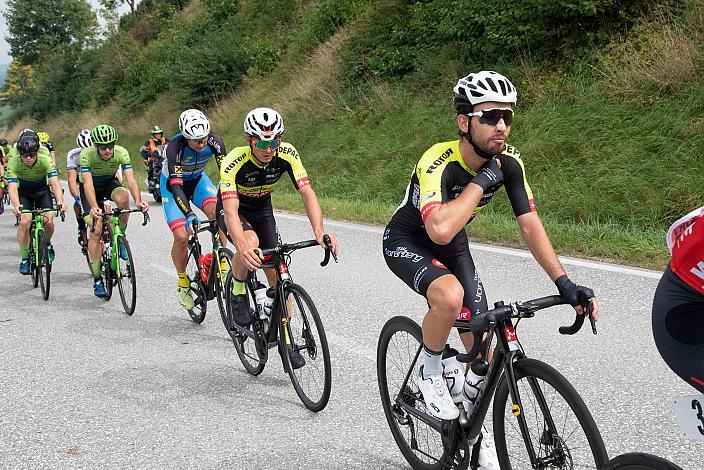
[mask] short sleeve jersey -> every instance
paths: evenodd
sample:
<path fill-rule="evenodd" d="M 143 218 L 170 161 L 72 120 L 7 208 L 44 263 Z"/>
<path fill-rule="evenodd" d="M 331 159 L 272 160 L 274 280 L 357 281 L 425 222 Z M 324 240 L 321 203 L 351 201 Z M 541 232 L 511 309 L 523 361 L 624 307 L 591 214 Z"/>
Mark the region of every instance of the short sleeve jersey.
<path fill-rule="evenodd" d="M 6 177 L 9 183 L 17 183 L 20 188 L 30 189 L 43 187 L 47 186 L 47 178 L 58 176 L 57 170 L 51 160 L 51 156 L 46 148 L 40 146 L 35 163 L 31 167 L 24 163 L 16 149 L 13 148 L 9 153 L 9 158 Z"/>
<path fill-rule="evenodd" d="M 477 174 L 467 166 L 460 153 L 460 140 L 436 144 L 426 151 L 415 167 L 403 201 L 394 214 L 390 224 L 410 232 L 425 231 L 425 223 L 431 212 L 442 204 L 456 199 Z M 497 156 L 504 176 L 503 181 L 487 189 L 474 212 L 467 222 L 468 223 L 488 204 L 499 189 L 504 186 L 516 217 L 536 210 L 532 192 L 526 180 L 524 165 L 517 150 L 511 146 L 506 146 L 505 150 Z"/>
<path fill-rule="evenodd" d="M 67 163 L 66 170 L 73 170 L 80 171 L 81 166 L 80 163 L 80 156 L 82 149 L 77 147 L 69 151 L 67 155 Z"/>
<path fill-rule="evenodd" d="M 220 191 L 223 199 L 238 198 L 241 204 L 256 206 L 267 205 L 271 200 L 271 193 L 284 173 L 288 174 L 296 190 L 311 184 L 309 178 L 298 153 L 292 145 L 286 142 L 282 142 L 269 164 L 263 165 L 254 158 L 249 146 L 236 147 L 224 158 L 221 169 Z"/>
<path fill-rule="evenodd" d="M 123 147 L 116 145 L 114 151 L 112 158 L 105 160 L 101 158 L 95 146 L 88 147 L 80 152 L 80 170 L 81 176 L 86 173 L 91 173 L 94 186 L 101 186 L 114 179 L 119 167 L 124 171 L 132 168 L 130 157 L 128 151 Z"/>
<path fill-rule="evenodd" d="M 667 232 L 667 243 L 672 256 L 670 263 L 671 270 L 681 279 L 693 288 L 704 295 L 704 206 L 691 212 L 674 223 Z"/>

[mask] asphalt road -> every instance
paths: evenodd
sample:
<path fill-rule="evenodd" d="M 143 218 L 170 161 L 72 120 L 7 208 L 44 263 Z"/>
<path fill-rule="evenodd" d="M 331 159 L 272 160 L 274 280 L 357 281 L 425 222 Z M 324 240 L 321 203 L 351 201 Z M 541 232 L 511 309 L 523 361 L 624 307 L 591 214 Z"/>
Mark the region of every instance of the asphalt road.
<path fill-rule="evenodd" d="M 327 229 L 336 233 L 341 245 L 340 264 L 319 267 L 322 252 L 314 248 L 295 253 L 291 266 L 294 279 L 308 290 L 322 315 L 332 352 L 333 388 L 329 406 L 317 415 L 303 408 L 273 349 L 265 371 L 258 377 L 249 376 L 242 367 L 222 325 L 214 301 L 204 323 L 196 326 L 178 305 L 175 273 L 169 256 L 171 237 L 159 206 L 151 206 L 152 223 L 142 228 L 136 216 L 127 230 L 137 265 L 138 295 L 136 314 L 126 317 L 117 296 L 107 303 L 92 296 L 92 282 L 75 240 L 76 226 L 71 214 L 57 229 L 54 239 L 57 255 L 52 275 L 52 291 L 48 303 L 17 270 L 19 261 L 12 216 L 7 209 L 0 222 L 0 468 L 326 468 L 408 468 L 386 426 L 376 384 L 375 357 L 379 332 L 388 318 L 402 313 L 420 321 L 425 302 L 391 274 L 381 256 L 381 228 L 328 222 Z M 521 324 L 517 331 L 529 356 L 546 361 L 562 372 L 581 394 L 595 418 L 611 456 L 630 451 L 645 451 L 665 457 L 688 469 L 701 469 L 704 441 L 685 441 L 679 437 L 672 398 L 695 393 L 671 372 L 657 354 L 650 327 L 650 305 L 660 273 L 570 259 L 562 259 L 572 279 L 595 288 L 603 313 L 597 337 L 584 331 L 574 337 L 561 337 L 556 328 L 573 320 L 570 308 L 557 307 Z M 523 300 L 555 293 L 555 288 L 527 252 L 471 244 L 490 301 Z M 277 218 L 285 242 L 312 238 L 306 218 L 280 213 Z"/>

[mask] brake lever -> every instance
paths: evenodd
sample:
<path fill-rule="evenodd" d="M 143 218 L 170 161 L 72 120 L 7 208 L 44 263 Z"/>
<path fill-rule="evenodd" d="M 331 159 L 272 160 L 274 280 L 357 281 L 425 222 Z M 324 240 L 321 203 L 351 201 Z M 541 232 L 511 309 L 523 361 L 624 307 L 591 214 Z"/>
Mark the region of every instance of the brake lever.
<path fill-rule="evenodd" d="M 319 264 L 323 267 L 326 266 L 329 262 L 331 254 L 335 262 L 338 263 L 337 255 L 333 251 L 332 247 L 332 243 L 329 235 L 324 233 L 323 240 L 324 244 L 326 245 L 325 252 L 324 260 Z"/>

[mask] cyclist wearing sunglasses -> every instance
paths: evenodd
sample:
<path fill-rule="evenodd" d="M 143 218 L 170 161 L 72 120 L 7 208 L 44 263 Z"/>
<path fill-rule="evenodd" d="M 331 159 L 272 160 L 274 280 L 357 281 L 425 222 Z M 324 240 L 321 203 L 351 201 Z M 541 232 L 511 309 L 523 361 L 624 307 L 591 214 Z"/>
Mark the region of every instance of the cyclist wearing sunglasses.
<path fill-rule="evenodd" d="M 247 145 L 236 148 L 229 153 L 222 163 L 218 214 L 221 229 L 226 232 L 236 246 L 237 253 L 233 261 L 233 272 L 235 279 L 235 319 L 238 324 L 245 326 L 251 322 L 248 313 L 244 281 L 248 270 L 256 270 L 261 264 L 258 248 L 274 248 L 280 241 L 271 201 L 271 193 L 282 176 L 287 173 L 301 197 L 316 238 L 324 248 L 323 235 L 325 234 L 322 211 L 297 151 L 290 143 L 281 140 L 284 129 L 283 119 L 277 111 L 269 108 L 256 108 L 248 113 L 244 121 L 244 129 Z M 276 281 L 274 270 L 267 270 L 266 274 L 270 285 L 274 285 Z M 333 234 L 329 234 L 333 244 L 333 250 L 337 253 L 337 242 Z M 294 368 L 300 367 L 301 356 Z"/>
<path fill-rule="evenodd" d="M 80 151 L 80 179 L 79 190 L 83 208 L 83 213 L 88 227 L 92 227 L 93 219 L 96 219 L 95 229 L 91 232 L 88 242 L 88 248 L 94 280 L 94 296 L 101 298 L 106 296 L 105 286 L 100 271 L 100 240 L 102 232 L 102 221 L 100 217 L 105 200 L 112 200 L 120 209 L 129 209 L 129 200 L 128 187 L 137 207 L 144 212 L 148 211 L 149 205 L 142 200 L 128 151 L 124 147 L 117 145 L 118 135 L 113 126 L 102 124 L 95 127 L 90 134 L 92 145 Z M 129 214 L 122 214 L 119 222 L 122 229 L 126 230 Z M 121 168 L 127 187 L 116 177 Z M 126 253 L 120 253 L 123 258 L 127 258 Z"/>
<path fill-rule="evenodd" d="M 384 257 L 390 269 L 411 288 L 426 298 L 430 308 L 423 322 L 423 363 L 419 385 L 431 413 L 442 419 L 454 419 L 459 415 L 442 377 L 441 353 L 456 318 L 468 318 L 475 312 L 488 310 L 481 281 L 469 251 L 467 235 L 464 228 L 492 198 L 501 187 L 505 188 L 524 239 L 535 258 L 557 285 L 559 292 L 569 299 L 572 305 L 578 305 L 575 292 L 580 289 L 592 296 L 591 291 L 576 285 L 568 279 L 547 236 L 536 211 L 532 192 L 527 182 L 523 163 L 517 150 L 506 143 L 510 132 L 517 95 L 516 89 L 507 78 L 495 72 L 481 71 L 460 79 L 454 88 L 453 99 L 460 139 L 436 144 L 426 151 L 415 167 L 403 201 L 391 219 L 383 236 Z M 472 334 L 461 334 L 462 342 L 469 349 L 472 344 Z M 493 450 L 486 448 L 483 456 L 494 462 Z M 599 313 L 595 301 L 594 317 Z"/>
<path fill-rule="evenodd" d="M 21 214 L 21 210 L 46 209 L 51 209 L 53 205 L 49 184 L 53 190 L 58 202 L 58 206 L 62 212 L 66 211 L 65 205 L 61 204 L 63 200 L 63 193 L 55 166 L 52 162 L 48 150 L 40 145 L 38 136 L 33 132 L 24 132 L 14 148 L 10 150 L 7 168 L 7 177 L 9 194 L 15 216 L 20 216 L 20 221 L 17 232 L 21 261 L 19 269 L 20 273 L 25 275 L 30 273 L 29 250 L 30 227 L 32 218 L 31 214 Z M 49 246 L 49 255 L 53 262 L 54 250 L 50 240 L 54 232 L 53 213 L 46 213 L 45 229 Z"/>
<path fill-rule="evenodd" d="M 660 354 L 672 371 L 700 392 L 704 394 L 704 207 L 700 207 L 675 222 L 667 232 L 667 242 L 672 258 L 657 287 L 653 301 L 652 314 L 652 326 L 655 342 Z"/>
<path fill-rule="evenodd" d="M 205 213 L 208 218 L 214 220 L 216 211 L 217 190 L 205 171 L 207 163 L 214 158 L 219 170 L 222 159 L 226 153 L 224 142 L 218 134 L 212 133 L 209 121 L 203 113 L 196 109 L 188 109 L 179 116 L 179 132 L 168 143 L 160 177 L 160 185 L 162 193 L 162 204 L 166 220 L 172 232 L 173 240 L 171 255 L 178 277 L 178 289 L 179 303 L 187 310 L 194 309 L 194 301 L 190 289 L 190 284 L 186 272 L 188 256 L 187 248 L 188 238 L 193 231 L 192 223 L 198 219 L 190 205 L 190 201 Z"/>

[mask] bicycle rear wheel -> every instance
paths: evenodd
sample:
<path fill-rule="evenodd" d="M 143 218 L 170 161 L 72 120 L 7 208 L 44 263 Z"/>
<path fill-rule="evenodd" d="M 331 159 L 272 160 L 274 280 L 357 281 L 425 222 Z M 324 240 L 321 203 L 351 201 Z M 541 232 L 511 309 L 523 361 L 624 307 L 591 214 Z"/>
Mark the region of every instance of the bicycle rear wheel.
<path fill-rule="evenodd" d="M 650 454 L 642 453 L 629 453 L 617 456 L 608 462 L 604 470 L 684 470 L 675 464 L 662 458 Z"/>
<path fill-rule="evenodd" d="M 285 301 L 278 307 L 283 309 L 288 307 L 289 311 L 288 320 L 282 315 L 279 339 L 284 365 L 288 372 L 295 390 L 305 406 L 312 411 L 318 412 L 325 408 L 329 400 L 331 389 L 331 363 L 327 340 L 322 322 L 315 306 L 308 293 L 300 286 L 296 284 L 289 284 L 285 290 Z M 305 361 L 304 365 L 296 369 L 292 365 L 291 354 L 299 353 Z"/>
<path fill-rule="evenodd" d="M 48 300 L 50 289 L 50 285 L 51 263 L 48 254 L 48 247 L 45 232 L 41 230 L 38 233 L 38 244 L 37 249 L 38 259 L 38 263 L 36 270 L 38 274 L 39 282 L 42 294 L 44 300 Z"/>
<path fill-rule="evenodd" d="M 136 275 L 131 250 L 128 242 L 125 236 L 121 235 L 118 238 L 118 254 L 117 258 L 118 264 L 117 283 L 123 307 L 126 314 L 131 316 L 134 313 L 136 305 Z M 122 258 L 123 251 L 127 259 Z"/>
<path fill-rule="evenodd" d="M 516 411 L 525 418 L 530 442 L 525 442 L 513 410 L 506 375 L 501 378 L 494 396 L 493 423 L 497 454 L 502 470 L 532 468 L 567 468 L 602 469 L 609 459 L 600 433 L 589 411 L 580 396 L 568 381 L 556 370 L 543 362 L 523 357 L 514 363 L 514 369 L 518 392 L 522 406 Z M 531 446 L 539 463 L 538 467 L 533 467 L 527 452 L 527 445 Z"/>
<path fill-rule="evenodd" d="M 255 338 L 250 337 L 245 334 L 241 333 L 234 328 L 233 296 L 233 286 L 234 278 L 231 270 L 227 275 L 224 288 L 226 301 L 226 314 L 223 321 L 232 339 L 236 351 L 240 360 L 248 373 L 254 376 L 261 374 L 268 359 L 268 350 L 265 342 L 262 322 L 257 318 L 248 328 L 255 336 Z M 254 308 L 255 303 L 249 288 L 247 288 L 247 295 L 250 311 Z"/>
<path fill-rule="evenodd" d="M 418 358 L 422 345 L 422 331 L 420 326 L 408 317 L 396 316 L 387 321 L 382 329 L 377 348 L 377 378 L 382 404 L 390 430 L 401 452 L 413 469 L 436 470 L 451 468 L 453 451 L 448 450 L 444 444 L 440 433 L 424 422 L 403 410 L 399 403 L 413 407 L 423 412 L 428 413 L 425 403 L 417 384 L 421 362 Z M 404 388 L 403 384 L 408 375 L 408 380 Z"/>
<path fill-rule="evenodd" d="M 207 295 L 204 284 L 201 279 L 198 264 L 198 259 L 200 255 L 200 247 L 198 244 L 197 247 L 192 245 L 189 251 L 186 272 L 189 282 L 191 293 L 194 297 L 194 308 L 187 311 L 193 322 L 199 324 L 203 322 L 205 318 L 207 310 Z"/>

